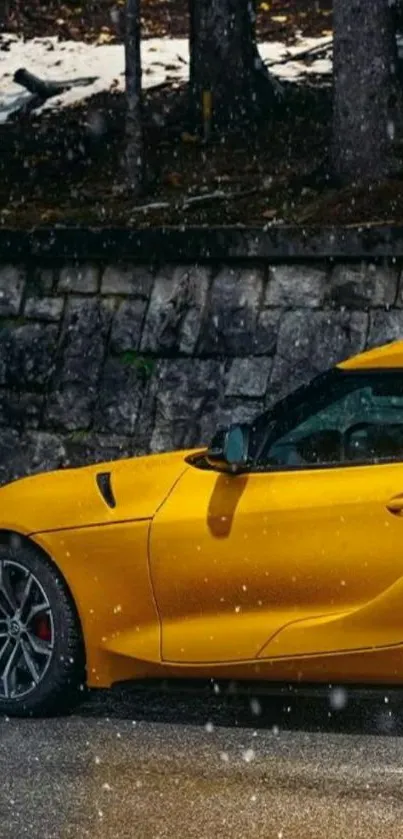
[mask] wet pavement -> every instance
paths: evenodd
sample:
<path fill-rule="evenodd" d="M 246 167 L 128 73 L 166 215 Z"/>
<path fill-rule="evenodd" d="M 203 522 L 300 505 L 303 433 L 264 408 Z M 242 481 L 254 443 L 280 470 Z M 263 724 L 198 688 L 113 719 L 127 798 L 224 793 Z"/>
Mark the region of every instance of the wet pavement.
<path fill-rule="evenodd" d="M 260 838 L 269 839 L 338 839 L 342 837 L 396 839 L 403 835 L 403 710 L 386 703 L 349 702 L 343 710 L 333 709 L 339 702 L 299 700 L 290 705 L 267 699 L 227 697 L 200 690 L 194 693 L 127 688 L 98 694 L 89 699 L 72 717 L 49 720 L 0 720 L 0 839 L 85 839 L 189 839 Z"/>

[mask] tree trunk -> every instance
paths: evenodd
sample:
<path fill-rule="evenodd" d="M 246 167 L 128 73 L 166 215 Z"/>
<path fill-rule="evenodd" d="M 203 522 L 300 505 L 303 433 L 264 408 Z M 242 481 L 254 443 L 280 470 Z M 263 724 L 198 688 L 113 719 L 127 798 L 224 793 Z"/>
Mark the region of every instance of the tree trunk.
<path fill-rule="evenodd" d="M 127 187 L 134 196 L 140 195 L 143 185 L 144 156 L 143 145 L 142 112 L 141 62 L 140 45 L 140 0 L 126 0 L 125 54 L 126 60 L 126 163 Z"/>
<path fill-rule="evenodd" d="M 255 18 L 253 0 L 190 0 L 190 72 L 191 106 L 196 122 L 200 126 L 210 119 L 210 106 L 213 125 L 220 127 L 233 127 L 255 117 L 263 109 L 268 112 L 273 106 L 281 85 L 272 80 L 259 56 L 255 39 Z"/>
<path fill-rule="evenodd" d="M 397 56 L 392 16 L 388 0 L 334 0 L 333 9 L 334 31 L 334 100 L 332 157 L 334 174 L 343 180 L 374 179 L 385 177 L 394 170 L 394 141 L 401 124 L 401 96 L 396 76 Z"/>
<path fill-rule="evenodd" d="M 390 4 L 391 13 L 395 30 L 402 32 L 403 28 L 403 0 L 396 0 L 394 5 Z"/>

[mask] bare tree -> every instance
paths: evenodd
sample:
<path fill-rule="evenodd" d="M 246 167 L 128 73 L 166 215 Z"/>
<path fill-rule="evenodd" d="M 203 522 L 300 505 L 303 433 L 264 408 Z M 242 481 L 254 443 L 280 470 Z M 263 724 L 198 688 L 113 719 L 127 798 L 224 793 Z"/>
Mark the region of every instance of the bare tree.
<path fill-rule="evenodd" d="M 7 25 L 9 17 L 10 9 L 10 5 L 9 0 L 0 0 L 0 31 L 4 31 Z"/>
<path fill-rule="evenodd" d="M 127 186 L 133 196 L 138 196 L 141 192 L 143 184 L 144 160 L 142 117 L 142 98 L 140 36 L 141 27 L 140 20 L 140 0 L 126 0 L 125 43 L 126 67 L 126 150 Z"/>
<path fill-rule="evenodd" d="M 391 173 L 395 165 L 395 139 L 400 130 L 401 120 L 401 94 L 396 75 L 397 57 L 392 11 L 388 0 L 334 0 L 334 105 L 332 159 L 334 173 L 339 177 L 346 180 L 381 178 Z"/>
<path fill-rule="evenodd" d="M 191 25 L 190 30 L 190 84 L 193 108 L 198 122 L 212 120 L 217 126 L 233 126 L 254 118 L 262 109 L 269 112 L 276 100 L 275 85 L 259 56 L 255 38 L 255 16 L 253 0 L 190 0 Z M 281 89 L 277 83 L 277 92 Z"/>

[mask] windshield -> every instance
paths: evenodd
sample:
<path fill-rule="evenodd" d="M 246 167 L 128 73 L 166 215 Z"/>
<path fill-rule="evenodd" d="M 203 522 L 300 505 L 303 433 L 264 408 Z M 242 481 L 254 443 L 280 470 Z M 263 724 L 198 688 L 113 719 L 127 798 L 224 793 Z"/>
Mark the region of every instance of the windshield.
<path fill-rule="evenodd" d="M 250 425 L 251 461 L 258 466 L 278 465 L 278 458 L 284 457 L 285 449 L 319 433 L 323 439 L 325 434 L 333 432 L 342 438 L 352 428 L 364 430 L 364 426 L 382 429 L 384 434 L 392 431 L 403 434 L 403 376 L 395 371 L 347 372 L 335 368 L 298 389 L 261 416 Z"/>

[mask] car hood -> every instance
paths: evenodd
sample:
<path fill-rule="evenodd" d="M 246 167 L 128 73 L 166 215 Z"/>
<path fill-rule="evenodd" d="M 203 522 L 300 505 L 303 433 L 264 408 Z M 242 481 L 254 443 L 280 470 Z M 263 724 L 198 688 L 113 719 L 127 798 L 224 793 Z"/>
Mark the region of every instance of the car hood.
<path fill-rule="evenodd" d="M 111 524 L 122 521 L 151 519 L 182 475 L 189 467 L 185 459 L 192 452 L 176 452 L 171 454 L 155 455 L 103 463 L 85 467 L 62 469 L 17 480 L 0 488 L 0 529 L 11 529 L 24 534 L 30 534 L 53 530 L 77 528 L 95 525 Z"/>

